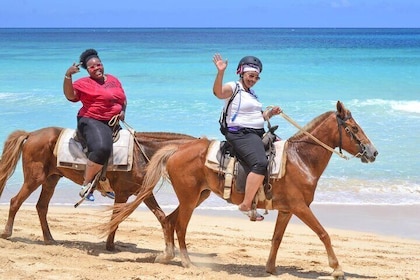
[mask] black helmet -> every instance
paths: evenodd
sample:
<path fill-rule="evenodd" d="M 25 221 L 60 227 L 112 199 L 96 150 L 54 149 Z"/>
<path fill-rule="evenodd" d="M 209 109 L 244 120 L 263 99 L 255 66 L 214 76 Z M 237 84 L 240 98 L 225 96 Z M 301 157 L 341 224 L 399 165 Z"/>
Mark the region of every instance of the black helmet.
<path fill-rule="evenodd" d="M 262 72 L 263 68 L 262 62 L 257 57 L 253 56 L 245 56 L 239 61 L 237 69 L 237 74 L 242 74 L 243 66 L 247 65 L 251 66 L 255 66 L 258 67 L 260 73 Z"/>

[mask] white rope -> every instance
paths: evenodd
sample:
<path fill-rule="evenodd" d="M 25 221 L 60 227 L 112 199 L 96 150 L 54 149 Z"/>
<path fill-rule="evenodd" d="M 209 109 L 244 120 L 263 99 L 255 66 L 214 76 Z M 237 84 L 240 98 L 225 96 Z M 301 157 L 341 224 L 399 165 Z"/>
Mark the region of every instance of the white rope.
<path fill-rule="evenodd" d="M 283 112 L 281 112 L 280 115 L 289 122 L 301 131 L 312 139 L 317 143 L 326 149 L 340 156 L 340 157 L 345 159 L 348 160 L 349 158 L 343 154 L 336 151 L 336 150 L 325 144 L 319 140 L 311 134 L 305 130 L 297 123 L 291 118 Z"/>

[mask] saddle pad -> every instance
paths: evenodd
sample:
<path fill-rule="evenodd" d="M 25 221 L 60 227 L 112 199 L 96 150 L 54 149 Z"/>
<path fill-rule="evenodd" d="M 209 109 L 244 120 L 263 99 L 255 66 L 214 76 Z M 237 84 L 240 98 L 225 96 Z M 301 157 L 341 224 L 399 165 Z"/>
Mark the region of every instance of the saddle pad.
<path fill-rule="evenodd" d="M 220 144 L 221 142 L 217 140 L 212 140 L 207 151 L 205 166 L 215 171 L 220 171 L 220 166 L 219 161 L 217 157 L 218 152 L 219 154 Z"/>
<path fill-rule="evenodd" d="M 286 159 L 285 146 L 287 144 L 287 140 L 283 140 L 274 142 L 275 150 L 275 154 L 272 173 L 271 173 L 270 177 L 275 179 L 279 179 L 284 176 L 285 172 Z M 219 161 L 217 158 L 217 154 L 219 153 L 220 141 L 214 139 L 210 144 L 207 152 L 205 166 L 215 171 L 220 172 Z"/>
<path fill-rule="evenodd" d="M 74 129 L 65 128 L 61 133 L 56 144 L 54 152 L 57 158 L 57 167 L 62 167 L 80 170 L 84 170 L 87 162 L 87 158 L 84 152 L 81 144 L 74 139 L 75 131 Z M 128 130 L 123 129 L 119 131 L 119 138 L 113 145 L 113 152 L 108 161 L 107 171 L 131 171 L 133 160 L 133 155 L 134 139 L 132 135 Z"/>
<path fill-rule="evenodd" d="M 287 147 L 287 140 L 282 140 L 274 142 L 275 150 L 274 166 L 273 167 L 272 172 L 270 175 L 271 178 L 279 179 L 283 177 L 286 169 L 287 155 L 285 152 L 285 148 Z"/>

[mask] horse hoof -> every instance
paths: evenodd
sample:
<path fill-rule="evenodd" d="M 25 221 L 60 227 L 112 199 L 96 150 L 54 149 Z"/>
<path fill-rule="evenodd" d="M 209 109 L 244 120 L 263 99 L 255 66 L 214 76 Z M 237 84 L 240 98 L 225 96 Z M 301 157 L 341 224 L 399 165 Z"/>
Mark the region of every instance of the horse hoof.
<path fill-rule="evenodd" d="M 8 239 L 12 236 L 10 235 L 12 234 L 5 233 L 1 234 L 0 238 L 1 237 L 3 239 Z"/>
<path fill-rule="evenodd" d="M 344 278 L 344 276 L 332 276 L 332 275 L 330 276 L 320 276 L 315 279 L 320 280 L 339 280 L 337 279 L 341 280 L 344 280 Z M 341 277 L 342 277 L 343 277 L 342 279 Z"/>
<path fill-rule="evenodd" d="M 345 279 L 344 276 L 336 276 L 330 275 L 332 276 L 320 276 L 315 279 L 319 280 L 343 280 Z"/>
<path fill-rule="evenodd" d="M 270 274 L 275 275 L 277 274 L 277 270 L 276 270 L 275 266 L 267 265 L 266 268 L 266 272 Z"/>
<path fill-rule="evenodd" d="M 182 266 L 185 268 L 191 268 L 193 266 L 191 262 L 182 262 Z"/>
<path fill-rule="evenodd" d="M 341 271 L 334 271 L 331 276 L 332 276 L 334 280 L 345 280 L 344 272 L 340 270 Z"/>
<path fill-rule="evenodd" d="M 115 244 L 106 244 L 106 250 L 112 252 L 116 250 L 115 248 Z"/>
<path fill-rule="evenodd" d="M 115 252 L 116 250 L 115 246 L 109 246 L 111 247 L 106 246 L 106 250 L 110 252 Z"/>
<path fill-rule="evenodd" d="M 53 240 L 44 240 L 44 244 L 47 245 L 57 245 L 58 243 L 58 242 L 52 239 Z"/>
<path fill-rule="evenodd" d="M 169 263 L 169 262 L 172 258 L 167 256 L 166 254 L 161 254 L 157 255 L 154 262 L 157 263 L 165 264 Z"/>

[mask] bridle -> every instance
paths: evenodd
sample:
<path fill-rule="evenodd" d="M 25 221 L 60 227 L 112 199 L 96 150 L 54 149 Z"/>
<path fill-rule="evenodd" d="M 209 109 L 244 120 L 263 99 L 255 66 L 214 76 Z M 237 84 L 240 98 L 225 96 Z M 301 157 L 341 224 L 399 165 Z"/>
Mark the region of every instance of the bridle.
<path fill-rule="evenodd" d="M 359 158 L 363 156 L 366 152 L 366 147 L 359 138 L 346 123 L 346 121 L 352 118 L 350 112 L 343 120 L 336 111 L 336 119 L 338 124 L 339 138 L 339 152 L 324 143 L 305 130 L 291 118 L 283 112 L 281 112 L 280 115 L 297 128 L 317 143 L 326 149 L 338 155 L 344 159 L 349 160 L 349 157 L 343 154 L 342 149 L 342 132 L 341 127 L 343 127 L 346 132 L 350 135 L 351 139 L 356 141 L 360 148 L 360 150 L 357 154 L 353 156 Z"/>
<path fill-rule="evenodd" d="M 340 117 L 337 111 L 336 116 L 336 118 L 338 126 L 339 136 L 339 153 L 342 154 L 342 131 L 341 126 L 345 130 L 347 134 L 349 134 L 351 139 L 356 142 L 359 147 L 359 152 L 353 157 L 359 158 L 366 154 L 366 147 L 362 142 L 355 132 L 347 125 L 346 121 L 353 118 L 350 112 L 348 112 L 348 113 L 344 119 L 340 118 Z"/>

